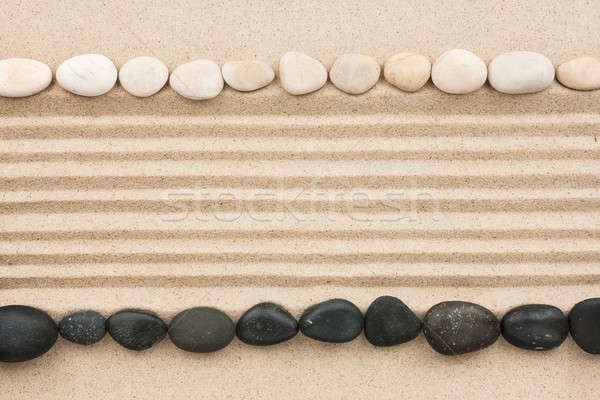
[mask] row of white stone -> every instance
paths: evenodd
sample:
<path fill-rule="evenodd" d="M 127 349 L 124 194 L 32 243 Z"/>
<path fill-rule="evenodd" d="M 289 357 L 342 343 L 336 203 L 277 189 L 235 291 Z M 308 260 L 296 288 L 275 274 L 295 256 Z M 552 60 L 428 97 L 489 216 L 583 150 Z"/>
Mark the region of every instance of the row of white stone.
<path fill-rule="evenodd" d="M 118 72 L 111 60 L 100 54 L 85 54 L 68 59 L 59 66 L 56 72 L 56 80 L 63 89 L 78 95 L 91 97 L 103 95 L 113 88 L 118 78 L 122 87 L 132 95 L 140 97 L 151 96 L 161 90 L 168 80 L 175 91 L 187 99 L 202 100 L 216 97 L 223 90 L 224 82 L 238 91 L 253 91 L 269 85 L 276 77 L 273 68 L 264 62 L 253 60 L 226 62 L 222 68 L 210 60 L 198 60 L 178 66 L 170 76 L 166 64 L 153 57 L 139 57 L 126 62 Z M 432 66 L 428 58 L 420 54 L 400 53 L 388 59 L 384 65 L 384 77 L 391 84 L 404 91 L 413 92 L 421 89 L 430 78 L 436 87 L 449 94 L 466 94 L 477 90 L 488 80 L 493 88 L 506 94 L 522 94 L 539 92 L 551 85 L 555 77 L 555 68 L 551 61 L 542 54 L 524 51 L 511 52 L 498 55 L 487 66 L 481 58 L 467 50 L 455 49 L 443 53 Z M 362 94 L 371 89 L 379 80 L 381 67 L 373 57 L 357 54 L 346 54 L 337 59 L 328 73 L 321 62 L 303 53 L 287 52 L 279 60 L 279 78 L 282 87 L 292 95 L 301 95 L 313 92 L 324 86 L 328 77 L 337 88 L 349 94 Z M 0 97 L 25 97 L 44 91 L 52 81 L 52 72 L 46 64 L 31 59 L 13 58 L 0 61 Z M 559 65 L 556 69 L 556 77 L 566 87 L 577 90 L 594 90 L 600 88 L 600 58 L 581 57 Z"/>

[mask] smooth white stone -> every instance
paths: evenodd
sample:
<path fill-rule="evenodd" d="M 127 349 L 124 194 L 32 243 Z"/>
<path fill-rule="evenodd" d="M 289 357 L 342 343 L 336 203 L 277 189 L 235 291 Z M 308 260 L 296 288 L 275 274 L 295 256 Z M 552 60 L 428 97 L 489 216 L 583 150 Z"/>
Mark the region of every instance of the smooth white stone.
<path fill-rule="evenodd" d="M 171 86 L 177 93 L 186 98 L 193 100 L 204 100 L 213 98 L 219 95 L 223 88 L 224 83 L 220 68 L 217 64 L 209 60 L 201 59 L 181 65 L 174 70 L 171 75 L 169 81 Z"/>
<path fill-rule="evenodd" d="M 484 62 L 476 55 L 469 51 L 461 49 L 453 49 L 445 52 L 437 59 L 432 68 L 431 77 L 434 84 L 441 90 L 447 93 L 454 94 L 465 94 L 473 92 L 477 90 L 485 83 L 487 76 L 487 68 Z"/>
<path fill-rule="evenodd" d="M 275 75 L 273 69 L 267 64 L 261 61 L 253 60 L 240 61 L 228 62 L 223 65 L 222 70 L 223 77 L 226 83 L 231 87 L 240 91 L 253 91 L 266 86 L 272 82 Z"/>
<path fill-rule="evenodd" d="M 56 72 L 56 77 L 57 81 L 62 88 L 70 92 L 78 95 L 90 97 L 99 96 L 106 93 L 112 89 L 116 82 L 117 78 L 117 69 L 110 59 L 100 54 L 85 54 L 68 59 L 59 66 Z"/>
<path fill-rule="evenodd" d="M 548 58 L 541 54 L 527 51 L 515 51 L 501 54 L 495 57 L 490 63 L 488 68 L 489 72 L 489 81 L 492 87 L 498 91 L 509 94 L 523 94 L 539 92 L 550 86 L 554 80 L 555 72 L 554 66 Z"/>
<path fill-rule="evenodd" d="M 161 90 L 167 81 L 169 76 L 169 72 L 167 66 L 159 59 L 152 57 L 138 57 L 129 61 L 122 66 L 119 72 L 119 81 L 122 87 L 129 93 L 138 97 L 149 97 Z"/>
<path fill-rule="evenodd" d="M 52 72 L 46 64 L 32 59 L 14 58 L 10 59 L 5 59 L 0 61 L 0 96 L 7 97 L 27 97 L 39 93 L 48 87 L 52 80 Z"/>
<path fill-rule="evenodd" d="M 297 52 L 287 52 L 281 58 L 279 64 L 279 76 L 282 87 L 289 93 L 293 95 L 301 95 L 313 92 L 323 87 L 327 80 L 327 71 L 323 65 L 317 60 L 305 54 Z"/>
<path fill-rule="evenodd" d="M 381 68 L 375 59 L 366 55 L 356 54 L 345 54 L 338 58 L 334 63 L 329 73 L 331 82 L 339 89 L 350 94 L 361 94 L 367 92 L 376 84 L 379 79 Z"/>
<path fill-rule="evenodd" d="M 561 64 L 557 69 L 556 74 L 560 83 L 569 88 L 577 90 L 593 90 L 600 89 L 600 58 L 590 57 L 580 57 Z"/>
<path fill-rule="evenodd" d="M 384 76 L 387 82 L 404 91 L 410 92 L 414 92 L 420 89 L 426 84 L 430 77 L 431 71 L 431 64 L 428 58 L 420 54 L 408 53 L 399 53 L 389 58 L 384 65 Z"/>

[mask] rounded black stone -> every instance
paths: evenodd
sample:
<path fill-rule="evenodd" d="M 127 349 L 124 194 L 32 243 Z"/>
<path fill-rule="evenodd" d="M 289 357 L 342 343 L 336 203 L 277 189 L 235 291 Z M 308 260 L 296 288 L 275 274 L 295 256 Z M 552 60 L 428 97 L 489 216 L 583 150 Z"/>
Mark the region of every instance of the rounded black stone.
<path fill-rule="evenodd" d="M 572 309 L 569 315 L 570 332 L 577 345 L 585 351 L 592 354 L 600 354 L 600 298 L 591 298 L 576 304 Z"/>
<path fill-rule="evenodd" d="M 426 313 L 423 323 L 423 331 L 427 341 L 435 351 L 445 355 L 457 355 L 480 350 L 494 343 L 500 335 L 499 321 L 491 311 L 477 304 L 459 301 L 447 301 L 435 305 Z"/>
<path fill-rule="evenodd" d="M 90 345 L 98 342 L 105 336 L 106 330 L 104 317 L 98 313 L 93 311 L 84 311 L 71 314 L 62 319 L 59 324 L 59 330 L 62 337 L 69 341 L 83 345 Z"/>
<path fill-rule="evenodd" d="M 0 361 L 5 362 L 20 362 L 30 360 L 38 357 L 44 354 L 53 346 L 57 339 L 58 335 L 58 330 L 56 324 L 49 315 L 42 311 L 31 307 L 18 305 L 11 305 L 9 306 L 0 307 Z"/>
<path fill-rule="evenodd" d="M 303 334 L 313 339 L 325 342 L 340 343 L 348 342 L 356 338 L 362 331 L 364 322 L 361 311 L 352 303 L 343 299 L 333 299 L 312 306 L 306 310 L 301 317 L 299 324 L 301 330 Z"/>
<path fill-rule="evenodd" d="M 402 301 L 395 297 L 389 296 L 383 296 L 376 299 L 369 307 L 365 315 L 365 336 L 370 343 L 376 346 L 392 346 L 407 342 L 417 337 L 421 329 L 421 321 Z"/>
<path fill-rule="evenodd" d="M 159 342 L 166 336 L 167 330 L 166 324 L 158 317 L 152 314 L 146 312 L 134 310 L 125 310 L 112 315 L 106 322 L 106 328 L 115 341 L 127 349 L 139 351 L 147 349 Z"/>
<path fill-rule="evenodd" d="M 279 305 L 271 303 L 260 303 L 247 310 L 237 322 L 236 331 L 238 338 L 245 343 L 252 345 L 261 346 L 277 344 L 288 340 L 294 337 L 298 331 L 298 324 L 295 318 L 289 312 Z"/>
<path fill-rule="evenodd" d="M 548 350 L 557 347 L 564 342 L 568 335 L 569 327 L 568 320 L 561 310 L 551 305 L 533 304 L 516 307 L 510 310 L 503 318 L 501 324 L 502 335 L 508 342 L 517 347 L 530 350 Z"/>
<path fill-rule="evenodd" d="M 233 321 L 226 314 L 219 310 L 207 307 L 196 307 L 184 311 L 176 315 L 171 322 L 169 329 L 169 335 L 173 343 L 179 348 L 186 351 L 198 353 L 207 353 L 219 350 L 227 346 L 233 340 L 235 333 L 235 329 Z"/>

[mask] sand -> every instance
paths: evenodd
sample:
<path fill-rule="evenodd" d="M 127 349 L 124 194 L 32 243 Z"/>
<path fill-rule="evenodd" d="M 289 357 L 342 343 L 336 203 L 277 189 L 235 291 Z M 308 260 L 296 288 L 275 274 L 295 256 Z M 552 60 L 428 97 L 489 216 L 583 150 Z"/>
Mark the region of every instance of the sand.
<path fill-rule="evenodd" d="M 108 315 L 126 306 L 153 310 L 167 321 L 183 308 L 201 305 L 219 307 L 235 318 L 259 301 L 278 301 L 297 316 L 312 303 L 334 297 L 346 297 L 364 310 L 380 294 L 399 296 L 420 315 L 441 300 L 461 299 L 481 303 L 500 316 L 512 307 L 532 302 L 553 304 L 567 311 L 579 300 L 600 295 L 600 229 L 597 132 L 600 125 L 600 92 L 575 92 L 555 83 L 546 92 L 522 96 L 501 95 L 487 85 L 470 96 L 450 96 L 428 84 L 416 94 L 404 94 L 382 80 L 364 96 L 347 96 L 330 85 L 305 97 L 288 96 L 276 82 L 255 93 L 239 93 L 227 87 L 214 101 L 189 102 L 167 88 L 149 99 L 135 99 L 118 86 L 101 98 L 89 99 L 68 94 L 55 84 L 40 95 L 25 99 L 0 99 L 0 304 L 26 304 L 46 309 L 57 321 L 71 311 L 90 308 Z M 0 57 L 29 57 L 47 62 L 53 70 L 68 57 L 87 52 L 104 53 L 119 66 L 137 55 L 161 57 L 171 70 L 183 62 L 205 57 L 219 62 L 255 57 L 276 67 L 279 55 L 288 50 L 304 51 L 330 66 L 338 55 L 348 52 L 368 53 L 380 62 L 400 51 L 417 51 L 433 58 L 449 48 L 466 47 L 488 61 L 496 54 L 511 50 L 539 51 L 558 64 L 577 56 L 600 55 L 597 33 L 600 5 L 587 1 L 403 1 L 263 1 L 193 2 L 181 1 L 25 2 L 6 0 L 0 6 L 6 22 L 0 25 Z M 6 399 L 232 398 L 237 399 L 375 398 L 380 399 L 596 399 L 599 388 L 596 357 L 583 353 L 570 338 L 559 349 L 541 354 L 519 350 L 501 339 L 485 351 L 451 358 L 435 354 L 422 337 L 396 348 L 380 349 L 370 346 L 362 336 L 349 345 L 320 344 L 301 336 L 272 348 L 253 348 L 236 340 L 222 352 L 197 356 L 176 349 L 168 340 L 141 354 L 123 349 L 108 336 L 98 345 L 83 348 L 62 340 L 45 356 L 25 364 L 0 365 L 0 391 Z"/>

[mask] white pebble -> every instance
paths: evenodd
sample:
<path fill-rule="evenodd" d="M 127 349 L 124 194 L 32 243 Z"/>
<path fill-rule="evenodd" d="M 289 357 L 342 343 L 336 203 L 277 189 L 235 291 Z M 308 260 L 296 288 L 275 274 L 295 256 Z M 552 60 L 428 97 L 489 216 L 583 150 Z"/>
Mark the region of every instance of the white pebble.
<path fill-rule="evenodd" d="M 436 60 L 432 68 L 431 77 L 434 84 L 441 90 L 447 93 L 454 94 L 465 94 L 473 92 L 477 90 L 485 83 L 487 76 L 487 68 L 484 62 L 476 55 L 469 51 L 461 49 L 453 49 L 445 52 Z"/>
<path fill-rule="evenodd" d="M 167 81 L 169 76 L 169 72 L 167 66 L 159 59 L 152 57 L 138 57 L 129 61 L 122 66 L 119 72 L 119 81 L 122 87 L 129 93 L 138 97 L 149 97 L 161 90 Z"/>
<path fill-rule="evenodd" d="M 219 95 L 223 88 L 224 84 L 223 78 L 219 66 L 213 61 L 201 59 L 184 64 L 176 68 L 171 75 L 169 81 L 171 86 L 177 93 L 186 98 L 193 100 L 202 100 L 211 99 Z"/>
<path fill-rule="evenodd" d="M 389 58 L 384 65 L 384 76 L 387 82 L 404 91 L 410 92 L 414 92 L 420 89 L 426 84 L 430 77 L 431 71 L 431 64 L 428 58 L 420 54 L 406 53 L 400 53 Z"/>
<path fill-rule="evenodd" d="M 32 59 L 14 58 L 10 59 L 5 59 L 0 61 L 0 96 L 9 97 L 27 97 L 39 93 L 48 87 L 52 80 L 52 72 L 46 64 Z"/>
<path fill-rule="evenodd" d="M 593 90 L 600 89 L 600 58 L 590 57 L 580 57 L 564 63 L 557 68 L 556 75 L 561 84 L 569 88 L 577 90 Z"/>
<path fill-rule="evenodd" d="M 266 86 L 273 81 L 275 75 L 273 69 L 267 64 L 263 62 L 255 60 L 246 60 L 242 61 L 227 62 L 223 65 L 222 70 L 223 77 L 226 83 L 231 87 L 240 91 L 253 91 Z"/>
<path fill-rule="evenodd" d="M 498 91 L 509 94 L 523 94 L 539 92 L 550 86 L 554 80 L 555 72 L 554 66 L 548 58 L 541 54 L 527 51 L 515 51 L 501 54 L 495 57 L 489 64 L 489 81 L 492 87 Z"/>
<path fill-rule="evenodd" d="M 282 87 L 289 93 L 293 95 L 301 95 L 313 92 L 323 87 L 327 80 L 327 71 L 323 65 L 317 60 L 305 54 L 297 52 L 287 52 L 281 58 L 279 64 L 279 76 Z"/>
<path fill-rule="evenodd" d="M 379 80 L 380 72 L 380 66 L 374 58 L 365 55 L 357 54 L 345 54 L 337 59 L 334 63 L 329 73 L 331 82 L 339 89 L 350 94 L 361 94 L 366 92 L 372 88 Z"/>
<path fill-rule="evenodd" d="M 117 79 L 117 69 L 110 59 L 100 54 L 85 54 L 68 59 L 59 66 L 56 73 L 56 78 L 60 86 L 64 89 L 75 94 L 88 97 L 99 96 L 106 93 L 112 89 Z"/>

